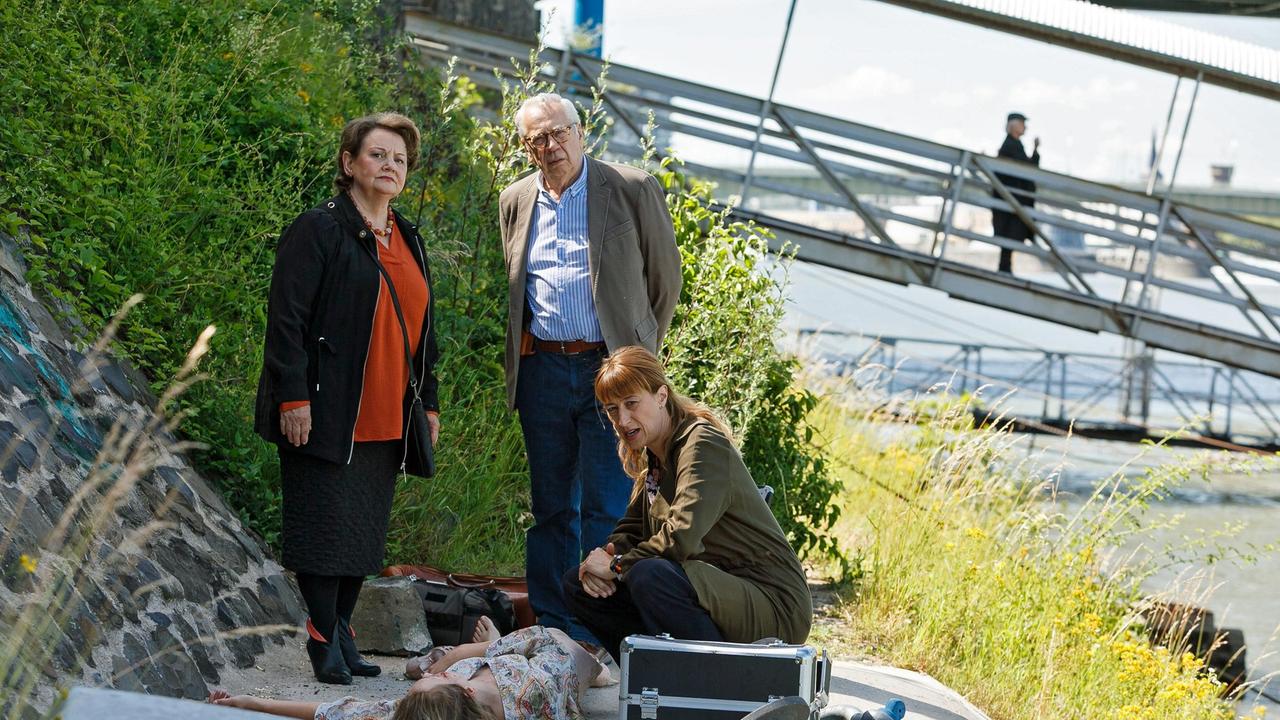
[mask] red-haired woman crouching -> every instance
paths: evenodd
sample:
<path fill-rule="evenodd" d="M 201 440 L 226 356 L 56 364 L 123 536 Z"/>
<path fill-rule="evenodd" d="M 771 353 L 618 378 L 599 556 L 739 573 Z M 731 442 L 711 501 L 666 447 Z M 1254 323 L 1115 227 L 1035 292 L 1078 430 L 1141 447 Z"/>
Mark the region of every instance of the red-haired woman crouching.
<path fill-rule="evenodd" d="M 620 642 L 630 634 L 669 634 L 678 639 L 751 642 L 768 636 L 799 644 L 807 637 L 812 621 L 812 605 L 803 569 L 733 444 L 729 428 L 706 407 L 674 392 L 658 359 L 640 347 L 624 347 L 607 357 L 596 375 L 595 392 L 617 432 L 623 467 L 636 481 L 628 508 L 604 547 L 593 550 L 580 567 L 564 576 L 564 593 L 572 611 L 618 661 Z"/>

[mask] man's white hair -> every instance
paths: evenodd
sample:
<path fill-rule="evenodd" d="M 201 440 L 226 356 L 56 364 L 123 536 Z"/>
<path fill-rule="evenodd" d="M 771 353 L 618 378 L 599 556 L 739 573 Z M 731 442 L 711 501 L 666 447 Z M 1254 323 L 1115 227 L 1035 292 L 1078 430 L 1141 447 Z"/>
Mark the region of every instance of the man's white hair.
<path fill-rule="evenodd" d="M 555 93 L 541 93 L 525 99 L 514 114 L 514 122 L 520 137 L 525 137 L 528 129 L 525 120 L 525 110 L 534 104 L 541 104 L 549 109 L 558 105 L 569 119 L 574 123 L 580 122 L 577 110 L 573 102 Z"/>

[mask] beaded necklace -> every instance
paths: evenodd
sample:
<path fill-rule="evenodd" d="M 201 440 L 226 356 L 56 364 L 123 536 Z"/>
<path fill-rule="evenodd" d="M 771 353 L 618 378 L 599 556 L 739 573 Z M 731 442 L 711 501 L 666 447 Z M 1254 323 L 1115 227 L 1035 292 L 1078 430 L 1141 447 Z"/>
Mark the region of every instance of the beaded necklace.
<path fill-rule="evenodd" d="M 349 195 L 353 204 L 357 209 L 369 230 L 380 240 L 390 240 L 393 228 L 394 220 L 394 213 L 390 207 L 388 207 L 387 214 L 387 221 L 385 229 L 375 228 L 370 220 L 365 214 L 353 197 Z"/>

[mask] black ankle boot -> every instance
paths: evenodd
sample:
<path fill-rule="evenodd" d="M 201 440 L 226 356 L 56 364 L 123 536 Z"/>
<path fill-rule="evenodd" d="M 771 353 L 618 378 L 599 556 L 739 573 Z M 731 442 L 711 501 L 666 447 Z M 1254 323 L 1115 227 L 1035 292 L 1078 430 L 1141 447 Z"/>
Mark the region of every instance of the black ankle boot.
<path fill-rule="evenodd" d="M 316 630 L 309 618 L 307 624 L 308 638 L 306 646 L 316 679 L 324 683 L 333 684 L 348 685 L 352 683 L 352 677 L 344 660 L 340 642 L 327 642 Z M 341 624 L 337 624 L 328 637 L 336 638 Z"/>
<path fill-rule="evenodd" d="M 339 618 L 336 632 L 338 639 L 338 643 L 347 668 L 353 676 L 370 677 L 380 676 L 381 671 L 380 666 L 366 662 L 359 654 L 355 641 L 355 634 L 347 620 Z"/>

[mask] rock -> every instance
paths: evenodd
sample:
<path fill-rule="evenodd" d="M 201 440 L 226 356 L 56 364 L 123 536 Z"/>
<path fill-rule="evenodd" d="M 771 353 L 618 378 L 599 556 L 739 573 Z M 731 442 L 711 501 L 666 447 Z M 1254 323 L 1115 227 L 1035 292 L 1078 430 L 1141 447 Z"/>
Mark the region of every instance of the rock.
<path fill-rule="evenodd" d="M 132 402 L 138 398 L 133 391 L 133 383 L 129 382 L 129 375 L 125 374 L 119 363 L 109 360 L 103 360 L 96 371 L 102 374 L 102 378 L 124 402 Z M 147 387 L 144 382 L 141 387 Z"/>
<path fill-rule="evenodd" d="M 257 587 L 257 597 L 270 617 L 275 618 L 277 622 L 291 622 L 300 626 L 304 621 L 307 613 L 299 601 L 298 593 L 285 577 L 277 573 L 258 580 Z"/>
<path fill-rule="evenodd" d="M 217 683 L 221 681 L 217 668 L 208 653 L 207 646 L 215 639 L 200 636 L 197 632 L 186 620 L 179 616 L 171 619 L 188 652 L 202 676 L 207 683 Z"/>
<path fill-rule="evenodd" d="M 421 598 L 412 586 L 413 581 L 406 577 L 378 578 L 365 584 L 351 623 L 357 634 L 357 643 L 360 650 L 372 653 L 403 656 L 424 654 L 433 647 L 424 612 Z"/>
<path fill-rule="evenodd" d="M 35 468 L 37 460 L 36 448 L 32 443 L 20 436 L 16 426 L 8 422 L 0 422 L 0 476 L 6 483 L 16 483 L 18 473 L 23 470 L 31 470 Z M 4 369 L 0 366 L 0 376 Z"/>
<path fill-rule="evenodd" d="M 51 423 L 49 416 L 40 403 L 33 400 L 29 400 L 20 406 L 17 413 L 19 434 L 28 439 L 37 443 L 45 439 L 50 429 Z"/>
<path fill-rule="evenodd" d="M 76 401 L 85 404 L 93 404 L 95 395 L 105 395 L 110 392 L 95 364 L 89 362 L 87 357 L 73 349 L 68 349 L 68 358 L 78 370 L 80 381 L 72 386 Z"/>
<path fill-rule="evenodd" d="M 227 575 L 218 567 L 216 558 L 205 556 L 180 538 L 167 536 L 166 541 L 158 542 L 149 555 L 159 566 L 163 567 L 176 577 L 185 598 L 198 603 L 206 603 L 213 599 L 212 586 L 226 587 L 231 584 Z"/>
<path fill-rule="evenodd" d="M 202 699 L 207 697 L 209 690 L 202 677 L 202 673 L 188 654 L 180 640 L 175 636 L 170 628 L 172 623 L 166 617 L 164 626 L 159 626 L 151 633 L 149 645 L 153 664 L 157 667 L 164 682 L 163 688 L 151 688 L 156 694 L 193 699 Z"/>
<path fill-rule="evenodd" d="M 1246 644 L 1243 630 L 1232 628 L 1221 628 L 1217 632 L 1212 650 L 1205 663 L 1216 672 L 1219 678 L 1228 688 L 1223 692 L 1225 697 L 1247 678 L 1246 653 Z"/>
<path fill-rule="evenodd" d="M 112 596 L 105 591 L 91 578 L 82 578 L 80 591 L 85 601 L 87 608 L 95 618 L 99 619 L 103 627 L 98 630 L 118 630 L 123 627 L 124 619 Z"/>
<path fill-rule="evenodd" d="M 254 619 L 253 613 L 241 595 L 231 597 L 221 598 L 215 603 L 215 621 L 219 629 L 229 636 L 224 638 L 224 643 L 228 650 L 233 664 L 239 668 L 251 667 L 254 663 L 254 658 L 265 650 L 260 633 L 255 632 L 258 625 Z"/>
<path fill-rule="evenodd" d="M 0 269 L 7 273 L 15 281 L 23 281 L 27 270 L 26 264 L 17 250 L 17 247 L 13 240 L 6 236 L 0 234 Z"/>
<path fill-rule="evenodd" d="M 149 692 L 149 686 L 160 686 L 159 674 L 152 665 L 144 643 L 133 632 L 127 632 L 123 638 L 123 654 L 113 657 L 113 686 L 118 689 L 142 692 Z"/>
<path fill-rule="evenodd" d="M 1152 601 L 1140 611 L 1148 625 L 1152 642 L 1158 645 L 1173 647 L 1185 646 L 1197 655 L 1202 656 L 1208 651 L 1214 636 L 1214 614 L 1206 609 L 1182 603 L 1159 601 Z"/>
<path fill-rule="evenodd" d="M 9 539 L 11 543 L 20 544 L 22 552 L 32 555 L 38 554 L 38 546 L 43 546 L 45 540 L 53 528 L 52 522 L 41 509 L 41 498 L 39 494 L 33 498 L 15 487 L 0 486 L 0 512 L 5 517 L 16 517 L 17 525 Z"/>
<path fill-rule="evenodd" d="M 0 390 L 7 395 L 16 387 L 29 394 L 36 386 L 38 381 L 34 370 L 18 351 L 18 347 L 10 338 L 6 337 L 0 341 Z"/>

